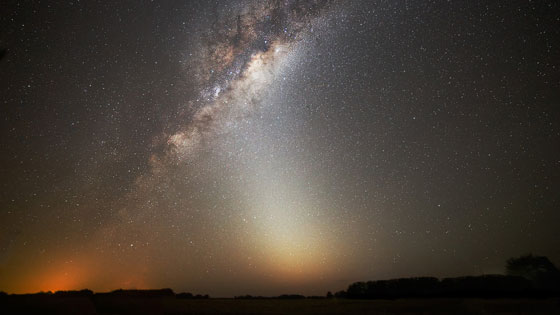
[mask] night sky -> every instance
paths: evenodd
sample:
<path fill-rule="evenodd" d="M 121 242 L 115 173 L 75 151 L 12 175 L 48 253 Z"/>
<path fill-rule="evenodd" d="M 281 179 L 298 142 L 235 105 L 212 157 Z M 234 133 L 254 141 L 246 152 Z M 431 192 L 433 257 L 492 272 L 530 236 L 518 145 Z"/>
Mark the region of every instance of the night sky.
<path fill-rule="evenodd" d="M 221 296 L 243 295 L 318 294 L 343 289 L 353 281 L 429 275 L 439 277 L 503 273 L 506 259 L 532 252 L 560 264 L 560 5 L 558 1 L 248 1 L 2 1 L 0 8 L 0 46 L 5 52 L 0 65 L 0 290 L 12 293 L 77 289 L 162 288 Z"/>

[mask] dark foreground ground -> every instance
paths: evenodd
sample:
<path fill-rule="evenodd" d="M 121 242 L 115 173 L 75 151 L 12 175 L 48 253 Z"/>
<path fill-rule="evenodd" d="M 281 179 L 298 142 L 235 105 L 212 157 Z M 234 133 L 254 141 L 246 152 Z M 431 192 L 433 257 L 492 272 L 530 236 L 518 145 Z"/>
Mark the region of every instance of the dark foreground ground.
<path fill-rule="evenodd" d="M 83 297 L 63 297 L 53 298 L 30 297 L 26 298 L 9 298 L 1 300 L 0 314 L 560 314 L 560 298 L 540 299 L 419 299 L 373 300 L 321 299 L 281 300 L 276 299 L 248 300 L 220 299 L 194 300 L 176 299 L 172 297 L 154 298 L 106 298 L 98 299 Z"/>

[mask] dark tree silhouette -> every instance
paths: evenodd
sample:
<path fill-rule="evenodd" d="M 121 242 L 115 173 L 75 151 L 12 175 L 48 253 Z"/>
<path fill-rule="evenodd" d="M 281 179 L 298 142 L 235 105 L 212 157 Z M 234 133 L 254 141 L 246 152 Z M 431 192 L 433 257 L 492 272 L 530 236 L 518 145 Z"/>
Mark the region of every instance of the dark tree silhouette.
<path fill-rule="evenodd" d="M 556 289 L 560 288 L 559 284 L 560 280 L 560 272 L 554 264 L 545 256 L 534 256 L 531 254 L 526 255 L 515 258 L 510 258 L 506 264 L 506 274 L 514 276 L 520 276 L 532 281 L 536 288 L 545 289 Z"/>
<path fill-rule="evenodd" d="M 192 293 L 186 292 L 182 292 L 184 293 L 180 293 L 176 294 L 176 298 L 181 299 L 192 299 L 194 297 Z"/>

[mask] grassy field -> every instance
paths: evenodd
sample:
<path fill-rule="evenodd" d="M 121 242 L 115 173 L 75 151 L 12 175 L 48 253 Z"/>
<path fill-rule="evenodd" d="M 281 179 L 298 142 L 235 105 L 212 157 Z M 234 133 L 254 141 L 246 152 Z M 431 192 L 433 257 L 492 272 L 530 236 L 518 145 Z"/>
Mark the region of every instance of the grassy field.
<path fill-rule="evenodd" d="M 68 297 L 64 298 L 4 300 L 0 312 L 4 314 L 27 314 L 31 313 L 40 314 L 560 314 L 560 299 L 521 299 L 517 300 L 507 299 L 426 299 L 372 300 L 319 299 L 283 300 L 268 299 L 264 300 L 238 300 L 228 299 L 184 300 L 172 298 L 122 298 L 114 299 L 110 298 L 96 299 Z"/>

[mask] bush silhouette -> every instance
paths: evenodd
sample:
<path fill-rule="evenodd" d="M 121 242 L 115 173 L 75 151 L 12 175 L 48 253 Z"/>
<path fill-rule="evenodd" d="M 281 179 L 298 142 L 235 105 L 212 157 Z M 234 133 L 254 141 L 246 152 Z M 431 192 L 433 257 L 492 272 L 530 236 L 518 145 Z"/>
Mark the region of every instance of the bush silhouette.
<path fill-rule="evenodd" d="M 535 287 L 535 288 L 548 290 L 555 289 L 560 289 L 559 283 L 560 281 L 560 272 L 554 264 L 545 256 L 534 256 L 531 254 L 526 255 L 515 258 L 510 258 L 506 264 L 506 273 L 509 275 L 523 277 L 531 281 Z"/>
<path fill-rule="evenodd" d="M 184 293 L 180 293 L 176 294 L 176 298 L 181 299 L 192 299 L 194 297 L 192 293 L 188 293 L 182 292 Z"/>
<path fill-rule="evenodd" d="M 75 291 L 56 291 L 54 294 L 55 296 L 60 297 L 89 297 L 93 296 L 94 292 L 88 289 L 83 289 L 85 290 Z"/>

